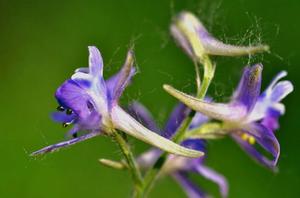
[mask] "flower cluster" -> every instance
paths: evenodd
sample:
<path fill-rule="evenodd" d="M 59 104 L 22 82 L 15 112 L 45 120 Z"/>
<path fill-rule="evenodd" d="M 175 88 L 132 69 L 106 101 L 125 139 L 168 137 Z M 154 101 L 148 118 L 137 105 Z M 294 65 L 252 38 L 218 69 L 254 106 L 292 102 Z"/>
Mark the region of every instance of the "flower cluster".
<path fill-rule="evenodd" d="M 227 197 L 228 187 L 226 179 L 221 175 L 205 165 L 204 162 L 205 158 L 204 156 L 197 158 L 189 158 L 173 155 L 169 155 L 167 160 L 161 170 L 161 175 L 171 175 L 183 188 L 189 197 L 205 197 L 206 193 L 189 179 L 189 174 L 194 173 L 198 174 L 214 182 L 219 185 L 220 192 L 223 197 Z M 129 108 L 132 115 L 142 120 L 148 127 L 161 133 L 164 137 L 171 138 L 175 133 L 191 111 L 187 106 L 181 103 L 176 106 L 170 116 L 164 128 L 163 129 L 159 129 L 148 110 L 143 106 L 135 101 Z M 140 155 L 136 160 L 142 169 L 146 169 L 151 168 L 158 159 L 162 152 L 158 149 L 153 148 Z M 206 141 L 203 139 L 191 139 L 187 138 L 182 141 L 180 145 L 207 153 L 206 148 Z M 209 121 L 209 118 L 200 113 L 196 113 L 189 127 L 189 131 L 198 127 Z"/>
<path fill-rule="evenodd" d="M 209 197 L 207 193 L 192 181 L 189 175 L 194 172 L 215 183 L 219 186 L 221 197 L 228 197 L 228 183 L 224 176 L 205 165 L 205 160 L 207 153 L 206 143 L 214 139 L 229 136 L 240 145 L 242 149 L 260 164 L 272 170 L 277 170 L 277 164 L 280 153 L 280 146 L 274 132 L 279 128 L 279 117 L 285 113 L 285 106 L 281 102 L 293 89 L 292 82 L 281 79 L 287 75 L 286 71 L 280 72 L 265 90 L 261 93 L 261 84 L 263 67 L 261 63 L 245 67 L 238 85 L 229 102 L 217 103 L 206 94 L 215 72 L 216 64 L 211 61 L 211 56 L 238 56 L 247 55 L 269 51 L 269 46 L 260 44 L 255 46 L 238 46 L 226 44 L 212 36 L 200 21 L 192 14 L 184 11 L 175 17 L 170 27 L 171 34 L 177 43 L 195 64 L 197 93 L 189 95 L 178 90 L 169 85 L 164 85 L 163 88 L 171 95 L 179 100 L 164 128 L 159 128 L 148 110 L 138 102 L 134 102 L 123 108 L 119 106 L 118 101 L 124 90 L 130 83 L 132 77 L 135 73 L 133 49 L 129 50 L 124 64 L 121 70 L 109 79 L 103 79 L 103 62 L 99 50 L 95 47 L 89 47 L 89 67 L 76 69 L 74 74 L 57 89 L 55 96 L 59 104 L 57 112 L 53 113 L 53 119 L 65 127 L 73 125 L 67 134 L 68 140 L 46 147 L 31 154 L 38 155 L 52 152 L 99 135 L 108 135 L 116 141 L 124 155 L 124 160 L 118 162 L 106 159 L 99 160 L 102 164 L 119 169 L 128 169 L 131 173 L 135 186 L 133 196 L 138 197 L 146 197 L 157 178 L 168 175 L 175 179 L 183 188 L 190 198 Z M 126 135 L 132 136 L 154 147 L 135 158 L 128 145 Z M 200 81 L 199 66 L 203 66 L 203 76 Z M 79 135 L 79 131 L 84 131 L 83 135 Z"/>

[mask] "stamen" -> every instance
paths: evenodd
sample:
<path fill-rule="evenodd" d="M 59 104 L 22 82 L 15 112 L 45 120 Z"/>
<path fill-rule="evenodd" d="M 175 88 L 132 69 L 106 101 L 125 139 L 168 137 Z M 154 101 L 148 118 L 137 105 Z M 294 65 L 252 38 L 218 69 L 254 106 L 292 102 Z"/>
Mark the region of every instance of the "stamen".
<path fill-rule="evenodd" d="M 67 115 L 70 115 L 74 112 L 70 109 L 67 109 L 66 112 Z"/>
<path fill-rule="evenodd" d="M 247 141 L 248 138 L 248 134 L 244 133 L 241 135 L 241 138 L 245 141 Z"/>
<path fill-rule="evenodd" d="M 256 141 L 254 137 L 253 136 L 246 133 L 244 133 L 239 136 L 245 141 L 252 145 L 255 144 Z"/>
<path fill-rule="evenodd" d="M 94 105 L 89 101 L 87 101 L 87 106 L 91 113 L 94 109 Z"/>
<path fill-rule="evenodd" d="M 59 106 L 55 109 L 57 109 L 57 111 L 60 111 L 62 112 L 66 109 L 62 106 Z"/>
<path fill-rule="evenodd" d="M 256 141 L 254 137 L 252 136 L 250 136 L 248 141 L 251 145 L 255 144 Z"/>
<path fill-rule="evenodd" d="M 67 122 L 62 124 L 64 128 L 65 128 L 73 123 L 75 119 L 74 118 L 71 122 Z"/>

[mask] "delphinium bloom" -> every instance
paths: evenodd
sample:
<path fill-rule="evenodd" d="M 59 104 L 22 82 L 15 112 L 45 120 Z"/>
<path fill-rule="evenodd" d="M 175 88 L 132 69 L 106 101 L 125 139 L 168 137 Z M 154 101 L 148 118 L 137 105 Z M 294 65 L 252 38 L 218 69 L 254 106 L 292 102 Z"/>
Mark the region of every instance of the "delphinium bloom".
<path fill-rule="evenodd" d="M 186 148 L 175 143 L 153 132 L 142 125 L 122 109 L 118 104 L 118 100 L 135 72 L 133 65 L 134 59 L 132 50 L 129 51 L 124 65 L 120 72 L 107 80 L 103 79 L 103 63 L 101 55 L 99 51 L 96 47 L 91 46 L 89 49 L 89 68 L 81 68 L 77 69 L 70 79 L 66 80 L 57 90 L 55 96 L 59 104 L 58 111 L 54 115 L 54 119 L 62 123 L 65 126 L 74 125 L 68 134 L 74 137 L 73 139 L 49 146 L 33 153 L 32 155 L 36 155 L 54 151 L 62 147 L 65 147 L 90 138 L 103 134 L 111 135 L 117 130 L 122 131 L 143 141 L 168 152 L 189 157 L 198 157 L 202 155 L 202 152 Z M 76 137 L 79 131 L 86 131 L 87 133 L 79 137 Z"/>
<path fill-rule="evenodd" d="M 280 154 L 280 146 L 273 132 L 279 127 L 278 121 L 279 117 L 285 113 L 285 107 L 280 101 L 293 91 L 293 84 L 289 81 L 279 81 L 288 74 L 284 71 L 279 73 L 274 79 L 264 92 L 260 94 L 261 84 L 261 76 L 263 68 L 261 64 L 257 64 L 251 67 L 249 66 L 245 68 L 238 87 L 229 103 L 221 103 L 207 102 L 181 92 L 167 85 L 164 86 L 165 90 L 169 93 L 192 109 L 202 113 L 211 118 L 223 121 L 222 125 L 216 133 L 225 131 L 231 135 L 234 139 L 250 156 L 263 165 L 274 170 L 276 169 L 276 165 Z M 258 150 L 257 145 L 261 147 L 273 157 L 271 159 Z"/>
<path fill-rule="evenodd" d="M 169 155 L 167 160 L 161 170 L 160 176 L 166 175 L 170 175 L 174 180 L 178 182 L 183 189 L 190 198 L 203 198 L 208 196 L 206 192 L 204 191 L 189 178 L 190 174 L 195 173 L 217 184 L 219 187 L 222 197 L 226 197 L 228 193 L 228 188 L 226 179 L 221 175 L 210 168 L 204 165 L 205 158 L 204 156 L 192 159 L 180 156 Z M 171 138 L 180 126 L 183 121 L 188 115 L 191 110 L 182 104 L 177 105 L 163 129 L 159 128 L 147 109 L 139 103 L 135 102 L 129 108 L 132 115 L 145 124 L 149 128 L 162 134 L 164 137 Z M 161 155 L 162 151 L 158 149 L 154 148 L 142 154 L 137 159 L 138 165 L 143 169 L 151 168 Z M 180 144 L 186 147 L 207 153 L 206 150 L 206 141 L 201 139 L 184 139 Z M 208 118 L 199 113 L 196 113 L 189 128 L 192 129 L 198 127 L 207 122 Z"/>
<path fill-rule="evenodd" d="M 174 18 L 170 28 L 171 34 L 175 39 L 179 46 L 183 48 L 184 52 L 190 56 L 194 60 L 203 59 L 205 54 L 206 55 L 233 56 L 247 55 L 265 51 L 266 51 L 270 48 L 266 45 L 248 46 L 238 46 L 234 45 L 226 44 L 212 36 L 207 30 L 201 21 L 195 17 L 192 13 L 184 11 L 179 14 Z"/>

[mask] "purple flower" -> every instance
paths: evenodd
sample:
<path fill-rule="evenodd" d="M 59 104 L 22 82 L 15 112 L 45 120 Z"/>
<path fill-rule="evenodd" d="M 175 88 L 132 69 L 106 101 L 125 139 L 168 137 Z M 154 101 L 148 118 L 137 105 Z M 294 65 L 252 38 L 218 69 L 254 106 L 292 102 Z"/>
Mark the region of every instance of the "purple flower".
<path fill-rule="evenodd" d="M 247 55 L 270 50 L 267 45 L 250 46 L 238 46 L 227 44 L 225 44 L 212 36 L 206 29 L 202 23 L 192 13 L 188 12 L 182 12 L 177 16 L 175 17 L 171 25 L 170 30 L 172 35 L 175 39 L 179 46 L 182 47 L 186 54 L 188 54 L 193 60 L 202 59 L 204 55 L 211 55 L 232 56 L 236 56 Z"/>
<path fill-rule="evenodd" d="M 209 196 L 205 192 L 194 183 L 192 181 L 189 177 L 189 173 L 195 173 L 200 175 L 207 179 L 212 181 L 219 186 L 222 197 L 226 197 L 228 193 L 228 187 L 226 179 L 221 175 L 204 165 L 204 157 L 194 158 L 194 159 L 178 156 L 173 155 L 169 155 L 167 160 L 161 171 L 162 175 L 169 175 L 178 182 L 183 189 L 190 198 L 201 198 Z M 179 104 L 173 111 L 163 130 L 159 129 L 153 120 L 151 115 L 148 110 L 139 103 L 135 102 L 129 108 L 132 115 L 144 123 L 149 123 L 145 125 L 160 133 L 165 137 L 171 138 L 174 134 L 184 119 L 188 116 L 190 109 L 183 104 Z M 159 157 L 162 152 L 163 151 L 153 148 L 139 156 L 136 160 L 141 168 L 146 169 L 152 167 L 153 165 Z M 205 146 L 206 142 L 200 139 L 185 139 L 181 144 L 186 147 L 204 152 L 206 152 Z M 198 127 L 202 124 L 208 121 L 208 118 L 199 113 L 197 113 L 193 119 L 190 128 L 191 129 Z"/>
<path fill-rule="evenodd" d="M 260 95 L 261 81 L 261 74 L 263 68 L 261 64 L 258 64 L 251 67 L 246 67 L 244 71 L 238 87 L 233 96 L 231 101 L 227 104 L 221 103 L 206 102 L 183 93 L 167 85 L 164 86 L 165 90 L 191 108 L 211 118 L 223 121 L 223 129 L 229 132 L 233 138 L 250 156 L 263 165 L 272 169 L 275 169 L 280 153 L 280 147 L 273 131 L 279 128 L 278 120 L 279 116 L 283 115 L 285 111 L 285 107 L 280 101 L 293 91 L 293 84 L 289 81 L 279 81 L 288 74 L 284 71 L 279 73 L 264 92 Z M 257 150 L 256 146 L 259 146 L 272 155 L 272 158 L 270 159 Z"/>
<path fill-rule="evenodd" d="M 135 74 L 133 51 L 129 51 L 124 65 L 120 71 L 115 75 L 107 80 L 103 79 L 103 62 L 100 53 L 96 47 L 89 47 L 89 68 L 83 68 L 77 69 L 70 79 L 66 80 L 57 90 L 55 96 L 59 104 L 58 111 L 53 116 L 56 121 L 63 123 L 63 126 L 74 125 L 68 133 L 74 137 L 73 139 L 49 146 L 33 153 L 32 155 L 36 155 L 54 151 L 62 147 L 65 147 L 77 143 L 104 133 L 108 135 L 114 133 L 116 129 L 124 132 L 161 149 L 171 153 L 191 157 L 198 157 L 204 154 L 195 150 L 189 149 L 174 143 L 166 138 L 158 135 L 142 125 L 122 109 L 118 104 L 118 100 L 131 78 Z M 86 134 L 76 138 L 78 131 L 86 131 Z"/>

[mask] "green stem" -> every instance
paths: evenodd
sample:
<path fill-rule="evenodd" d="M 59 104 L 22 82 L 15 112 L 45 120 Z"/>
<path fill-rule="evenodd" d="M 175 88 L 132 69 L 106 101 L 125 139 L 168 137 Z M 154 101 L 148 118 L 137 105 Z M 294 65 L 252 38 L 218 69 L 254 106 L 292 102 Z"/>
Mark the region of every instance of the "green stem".
<path fill-rule="evenodd" d="M 133 180 L 134 182 L 135 191 L 134 193 L 134 197 L 139 198 L 143 197 L 143 193 L 142 188 L 143 184 L 143 180 L 140 172 L 135 161 L 135 159 L 131 151 L 130 147 L 123 136 L 118 132 L 117 131 L 112 134 L 113 139 L 116 141 L 122 152 L 125 158 Z"/>
<path fill-rule="evenodd" d="M 159 158 L 157 160 L 153 166 L 147 173 L 144 179 L 144 183 L 142 191 L 144 192 L 144 195 L 146 198 L 150 191 L 159 175 L 160 171 L 164 164 L 167 158 L 168 153 L 164 152 L 163 152 Z M 213 77 L 215 68 L 210 59 L 208 56 L 204 56 L 201 62 L 204 66 L 204 76 L 200 88 L 198 86 L 198 82 L 196 82 L 197 84 L 197 97 L 202 100 L 205 96 L 210 84 Z M 177 143 L 181 142 L 182 138 L 183 138 L 186 131 L 189 127 L 191 123 L 196 112 L 192 110 L 189 114 L 183 121 L 178 129 L 172 139 L 175 143 Z M 198 74 L 196 73 L 196 79 L 200 79 Z M 196 72 L 199 70 L 196 67 Z M 197 66 L 196 64 L 195 67 Z"/>
<path fill-rule="evenodd" d="M 201 88 L 201 82 L 199 68 L 197 61 L 194 61 L 194 64 L 196 76 L 196 82 L 197 94 Z"/>
<path fill-rule="evenodd" d="M 212 63 L 209 57 L 210 56 L 204 55 L 201 60 L 200 60 L 204 67 L 204 75 L 202 83 L 201 88 L 197 93 L 197 98 L 202 99 L 204 98 L 206 94 L 212 79 L 214 77 L 215 67 Z"/>

